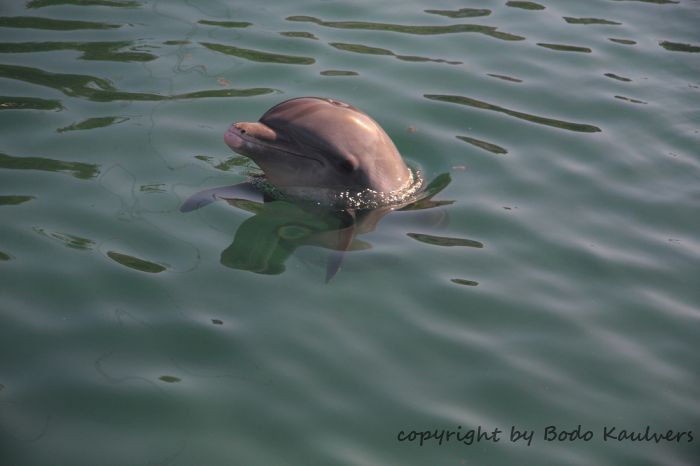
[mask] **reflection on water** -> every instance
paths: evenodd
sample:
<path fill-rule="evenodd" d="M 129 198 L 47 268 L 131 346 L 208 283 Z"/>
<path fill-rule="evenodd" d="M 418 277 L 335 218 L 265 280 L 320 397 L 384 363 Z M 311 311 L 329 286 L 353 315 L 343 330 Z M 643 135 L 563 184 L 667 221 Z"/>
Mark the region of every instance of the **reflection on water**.
<path fill-rule="evenodd" d="M 120 50 L 134 45 L 134 42 L 124 41 L 117 42 L 21 42 L 0 43 L 0 53 L 24 53 L 43 52 L 63 50 L 74 50 L 82 52 L 79 58 L 86 60 L 114 61 L 127 62 L 133 61 L 146 62 L 159 58 L 155 55 L 150 53 L 133 51 L 120 51 Z"/>
<path fill-rule="evenodd" d="M 600 132 L 602 129 L 592 125 L 568 122 L 529 114 L 509 109 L 464 96 L 448 95 L 437 95 L 425 94 L 425 98 L 432 100 L 457 104 L 503 113 L 520 119 L 539 124 L 545 125 L 577 132 L 585 132 L 587 133 Z"/>
<path fill-rule="evenodd" d="M 537 43 L 538 46 L 546 48 L 557 51 L 570 52 L 592 53 L 591 48 L 569 45 L 561 44 L 543 43 Z"/>
<path fill-rule="evenodd" d="M 0 205 L 16 205 L 24 203 L 36 198 L 34 196 L 14 195 L 0 195 Z"/>
<path fill-rule="evenodd" d="M 496 154 L 505 154 L 508 152 L 506 149 L 495 144 L 480 140 L 475 138 L 464 136 L 455 136 L 459 139 L 463 141 L 483 149 Z"/>
<path fill-rule="evenodd" d="M 321 75 L 326 76 L 357 76 L 360 74 L 358 73 L 353 71 L 339 70 L 325 70 L 320 72 Z"/>
<path fill-rule="evenodd" d="M 510 41 L 524 40 L 524 37 L 498 31 L 496 27 L 471 24 L 457 24 L 442 26 L 435 25 L 427 26 L 419 26 L 369 22 L 357 21 L 326 21 L 310 16 L 291 16 L 286 18 L 288 21 L 311 22 L 323 26 L 333 28 L 396 32 L 401 33 L 419 35 L 435 35 L 461 33 L 481 33 L 498 39 Z"/>
<path fill-rule="evenodd" d="M 491 10 L 485 9 L 466 8 L 462 8 L 458 10 L 445 10 L 427 9 L 423 11 L 430 14 L 440 15 L 451 18 L 457 18 L 476 17 L 487 16 L 491 14 Z"/>
<path fill-rule="evenodd" d="M 0 110 L 20 110 L 24 109 L 43 110 L 51 110 L 60 111 L 64 108 L 60 101 L 56 100 L 43 99 L 34 97 L 4 96 L 0 96 Z"/>
<path fill-rule="evenodd" d="M 503 80 L 518 83 L 524 82 L 520 79 L 504 75 L 491 73 L 488 73 L 489 76 L 497 78 Z"/>
<path fill-rule="evenodd" d="M 45 230 L 44 228 L 34 227 L 33 230 L 37 233 L 45 237 L 59 241 L 67 247 L 82 250 L 88 250 L 93 249 L 96 241 L 70 234 Z"/>
<path fill-rule="evenodd" d="M 622 23 L 614 21 L 604 19 L 592 18 L 584 18 L 564 17 L 565 21 L 570 24 L 597 25 L 621 25 Z"/>
<path fill-rule="evenodd" d="M 456 284 L 468 286 L 478 286 L 478 282 L 471 280 L 463 279 L 459 278 L 455 278 L 450 281 Z"/>
<path fill-rule="evenodd" d="M 278 54 L 249 49 L 228 45 L 203 42 L 200 44 L 210 50 L 256 62 L 262 62 L 284 64 L 309 65 L 315 63 L 315 59 L 308 57 L 304 57 Z"/>
<path fill-rule="evenodd" d="M 614 98 L 632 103 L 641 104 L 646 104 L 648 103 L 637 99 L 635 99 L 617 95 L 615 95 Z"/>
<path fill-rule="evenodd" d="M 239 21 L 224 21 L 202 20 L 198 20 L 198 24 L 208 25 L 221 27 L 228 28 L 245 28 L 253 25 L 249 22 Z"/>
<path fill-rule="evenodd" d="M 92 129 L 101 128 L 124 122 L 130 119 L 126 117 L 97 117 L 87 119 L 56 130 L 56 131 L 60 133 L 68 131 L 88 130 Z"/>
<path fill-rule="evenodd" d="M 627 39 L 613 38 L 608 39 L 613 42 L 625 45 L 635 45 L 637 42 L 633 40 Z"/>
<path fill-rule="evenodd" d="M 303 38 L 311 39 L 314 40 L 318 40 L 318 38 L 313 34 L 308 32 L 302 31 L 287 31 L 283 32 L 280 32 L 279 34 L 286 37 Z"/>
<path fill-rule="evenodd" d="M 17 157 L 6 154 L 0 153 L 0 169 L 32 170 L 36 170 L 56 172 L 66 172 L 79 179 L 88 179 L 96 177 L 99 173 L 99 165 L 80 162 L 69 162 L 39 157 Z"/>
<path fill-rule="evenodd" d="M 408 236 L 418 241 L 432 245 L 450 247 L 457 246 L 477 248 L 482 248 L 485 246 L 480 242 L 468 239 L 437 236 L 433 235 L 414 233 L 407 233 Z"/>
<path fill-rule="evenodd" d="M 696 45 L 681 43 L 676 43 L 667 41 L 663 41 L 658 44 L 665 49 L 670 51 L 679 52 L 700 53 L 700 46 Z"/>
<path fill-rule="evenodd" d="M 113 251 L 108 251 L 107 256 L 116 262 L 122 265 L 135 270 L 148 273 L 159 273 L 166 270 L 165 266 L 143 259 L 122 253 L 120 253 Z"/>
<path fill-rule="evenodd" d="M 463 64 L 459 61 L 452 61 L 441 59 L 435 59 L 417 56 L 398 55 L 390 50 L 382 48 L 368 46 L 360 44 L 336 43 L 330 43 L 331 46 L 339 50 L 347 51 L 357 53 L 373 55 L 388 55 L 404 61 L 419 62 L 430 62 L 445 63 L 453 65 Z"/>
<path fill-rule="evenodd" d="M 65 5 L 88 6 L 103 6 L 110 7 L 133 8 L 137 8 L 143 6 L 140 2 L 129 0 L 32 0 L 27 3 L 27 8 L 33 9 L 34 8 L 39 8 L 51 6 Z"/>
<path fill-rule="evenodd" d="M 54 73 L 30 67 L 0 64 L 0 78 L 9 78 L 56 89 L 69 96 L 86 98 L 92 101 L 104 102 L 124 100 L 137 101 L 156 101 L 219 97 L 245 97 L 273 93 L 274 89 L 264 88 L 238 89 L 222 89 L 198 91 L 168 96 L 157 94 L 118 91 L 109 80 L 92 76 L 84 75 Z"/>
<path fill-rule="evenodd" d="M 624 82 L 629 82 L 633 81 L 631 79 L 620 76 L 613 73 L 605 73 L 604 76 L 609 77 L 609 78 Z"/>
<path fill-rule="evenodd" d="M 506 6 L 516 8 L 528 10 L 544 10 L 545 6 L 534 2 L 526 1 L 520 1 L 512 0 L 506 2 Z"/>
<path fill-rule="evenodd" d="M 32 17 L 0 17 L 0 27 L 13 28 L 21 28 L 38 29 L 63 31 L 84 30 L 115 29 L 122 27 L 121 25 L 93 22 L 69 20 L 61 20 L 48 18 Z"/>

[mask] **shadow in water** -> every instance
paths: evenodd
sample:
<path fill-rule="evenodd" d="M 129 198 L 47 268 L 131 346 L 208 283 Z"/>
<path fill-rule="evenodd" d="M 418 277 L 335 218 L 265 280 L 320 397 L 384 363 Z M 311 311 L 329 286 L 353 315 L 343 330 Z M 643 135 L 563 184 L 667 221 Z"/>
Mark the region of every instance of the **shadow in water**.
<path fill-rule="evenodd" d="M 218 200 L 223 200 L 232 206 L 253 214 L 240 225 L 235 233 L 233 241 L 221 254 L 220 263 L 227 267 L 262 274 L 282 274 L 285 270 L 285 263 L 299 246 L 313 246 L 329 250 L 326 268 L 326 282 L 332 279 L 338 271 L 347 252 L 370 249 L 373 245 L 357 238 L 361 235 L 373 231 L 384 216 L 394 211 L 405 212 L 432 209 L 452 204 L 451 200 L 436 200 L 432 198 L 445 189 L 451 181 L 450 175 L 446 173 L 435 178 L 417 198 L 405 204 L 369 209 L 357 209 L 335 210 L 305 203 L 296 203 L 291 201 L 267 198 L 250 183 L 209 189 L 194 194 L 183 203 L 180 210 L 185 213 L 196 210 Z M 407 234 L 411 237 L 424 242 L 425 235 Z M 476 242 L 462 240 L 470 245 Z"/>

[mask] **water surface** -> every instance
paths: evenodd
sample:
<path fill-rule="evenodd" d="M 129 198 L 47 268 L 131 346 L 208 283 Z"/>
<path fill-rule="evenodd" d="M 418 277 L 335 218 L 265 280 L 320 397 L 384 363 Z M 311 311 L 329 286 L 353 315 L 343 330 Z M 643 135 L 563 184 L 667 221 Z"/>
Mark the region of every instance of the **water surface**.
<path fill-rule="evenodd" d="M 699 421 L 700 216 L 700 5 L 696 0 L 426 2 L 33 0 L 0 6 L 0 437 L 1 463 L 19 465 L 279 465 L 533 464 L 602 465 L 696 465 Z M 355 239 L 331 282 L 323 282 L 329 263 L 338 259 L 319 232 L 333 222 L 298 212 L 294 205 L 216 202 L 184 214 L 179 207 L 194 192 L 243 182 L 253 165 L 224 146 L 223 133 L 233 120 L 253 121 L 280 100 L 305 95 L 328 96 L 350 102 L 377 119 L 411 165 L 419 167 L 437 194 L 419 208 L 388 213 Z M 560 433 L 580 429 L 573 440 L 545 440 L 548 425 Z M 535 433 L 531 442 L 510 442 L 511 427 Z M 449 440 L 429 439 L 424 432 L 454 432 Z M 647 439 L 617 438 L 621 431 L 647 433 Z M 468 446 L 469 430 L 486 433 Z M 657 443 L 648 435 L 674 433 Z"/>

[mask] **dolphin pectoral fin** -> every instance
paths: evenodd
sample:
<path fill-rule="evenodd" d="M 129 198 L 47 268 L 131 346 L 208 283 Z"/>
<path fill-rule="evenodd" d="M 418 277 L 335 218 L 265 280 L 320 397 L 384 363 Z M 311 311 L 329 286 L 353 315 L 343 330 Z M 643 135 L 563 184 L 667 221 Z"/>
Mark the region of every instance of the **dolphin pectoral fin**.
<path fill-rule="evenodd" d="M 352 245 L 356 232 L 356 220 L 354 211 L 346 211 L 347 216 L 344 220 L 350 224 L 342 229 L 337 230 L 338 235 L 334 250 L 329 253 L 326 270 L 325 283 L 329 283 L 340 269 L 346 252 Z"/>
<path fill-rule="evenodd" d="M 189 212 L 203 207 L 220 199 L 260 199 L 260 194 L 250 182 L 244 182 L 236 185 L 207 189 L 194 194 L 185 201 L 180 208 L 180 212 Z"/>

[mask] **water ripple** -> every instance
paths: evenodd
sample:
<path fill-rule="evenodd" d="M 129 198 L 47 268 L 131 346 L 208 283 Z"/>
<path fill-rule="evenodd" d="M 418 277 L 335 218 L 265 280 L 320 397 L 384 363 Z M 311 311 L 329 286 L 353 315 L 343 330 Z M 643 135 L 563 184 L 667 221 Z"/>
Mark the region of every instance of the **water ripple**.
<path fill-rule="evenodd" d="M 318 40 L 318 38 L 313 34 L 308 32 L 302 31 L 287 31 L 283 32 L 280 32 L 279 34 L 286 37 L 303 38 L 311 39 L 314 40 Z"/>
<path fill-rule="evenodd" d="M 158 58 L 156 55 L 150 53 L 129 51 L 125 52 L 118 51 L 133 45 L 133 42 L 127 41 L 117 41 L 113 42 L 32 42 L 0 43 L 0 53 L 28 53 L 43 52 L 63 50 L 74 50 L 82 52 L 80 59 L 89 60 L 112 61 L 128 62 L 132 61 L 145 62 L 152 61 Z"/>
<path fill-rule="evenodd" d="M 609 38 L 610 41 L 621 44 L 626 45 L 636 45 L 637 43 L 636 41 L 628 39 L 613 38 Z"/>
<path fill-rule="evenodd" d="M 119 91 L 109 80 L 87 75 L 52 73 L 36 68 L 4 64 L 0 64 L 0 78 L 6 78 L 18 80 L 33 84 L 54 88 L 71 97 L 82 97 L 92 101 L 104 102 L 125 100 L 140 101 L 156 101 L 219 97 L 246 97 L 266 94 L 276 92 L 270 88 L 224 89 L 197 91 L 167 96 L 158 94 Z"/>
<path fill-rule="evenodd" d="M 257 62 L 284 64 L 307 65 L 315 63 L 315 58 L 296 56 L 278 54 L 243 48 L 227 45 L 203 42 L 200 44 L 211 50 L 244 59 Z"/>
<path fill-rule="evenodd" d="M 325 70 L 320 72 L 321 75 L 326 76 L 356 76 L 360 74 L 358 73 L 353 71 L 341 70 Z"/>
<path fill-rule="evenodd" d="M 427 9 L 423 11 L 430 14 L 440 15 L 451 18 L 481 17 L 490 15 L 492 11 L 488 9 L 462 8 L 458 10 L 443 10 Z"/>
<path fill-rule="evenodd" d="M 52 110 L 59 111 L 65 109 L 59 100 L 55 100 L 44 99 L 33 97 L 7 96 L 0 96 L 0 110 L 24 110 L 28 109 L 35 110 Z"/>
<path fill-rule="evenodd" d="M 13 28 L 19 28 L 68 31 L 75 30 L 87 30 L 110 29 L 115 29 L 123 26 L 115 24 L 93 22 L 69 20 L 64 20 L 26 16 L 17 16 L 15 17 L 0 17 L 0 27 Z"/>
<path fill-rule="evenodd" d="M 506 1 L 506 6 L 511 7 L 528 10 L 544 10 L 545 8 L 544 6 L 534 2 L 526 1 L 520 1 L 512 0 L 507 2 Z"/>
<path fill-rule="evenodd" d="M 582 18 L 568 17 L 564 17 L 565 21 L 570 24 L 595 25 L 621 25 L 621 23 L 614 21 L 604 19 L 592 18 Z"/>
<path fill-rule="evenodd" d="M 40 157 L 18 157 L 2 153 L 0 153 L 0 169 L 37 170 L 55 172 L 66 172 L 79 179 L 88 179 L 96 177 L 99 173 L 99 166 L 95 164 L 91 164 L 79 162 L 70 162 Z"/>
<path fill-rule="evenodd" d="M 444 63 L 454 65 L 458 65 L 464 63 L 459 61 L 453 61 L 442 59 L 436 59 L 417 56 L 399 55 L 387 49 L 368 46 L 360 44 L 338 43 L 330 43 L 329 45 L 339 50 L 363 54 L 378 55 L 385 55 L 392 56 L 402 61 L 421 62 L 431 62 Z"/>
<path fill-rule="evenodd" d="M 89 239 L 66 233 L 52 231 L 48 231 L 40 227 L 34 227 L 33 230 L 37 233 L 47 238 L 55 240 L 63 244 L 67 247 L 80 250 L 91 250 L 96 245 L 95 241 Z"/>
<path fill-rule="evenodd" d="M 482 248 L 484 247 L 483 243 L 473 240 L 461 238 L 448 237 L 416 233 L 407 233 L 408 236 L 420 242 L 432 245 L 450 247 L 457 246 L 477 248 Z"/>
<path fill-rule="evenodd" d="M 700 46 L 684 43 L 678 43 L 667 41 L 663 41 L 658 44 L 662 47 L 667 50 L 677 52 L 700 53 Z"/>
<path fill-rule="evenodd" d="M 632 80 L 628 78 L 617 75 L 613 73 L 605 73 L 605 75 L 603 76 L 609 77 L 609 78 L 624 82 L 631 82 Z"/>
<path fill-rule="evenodd" d="M 129 0 L 32 0 L 26 4 L 27 8 L 41 8 L 51 6 L 66 5 L 89 6 L 101 6 L 127 8 L 138 8 L 142 6 L 140 2 Z"/>
<path fill-rule="evenodd" d="M 165 266 L 150 261 L 114 251 L 108 251 L 107 254 L 111 259 L 120 264 L 132 269 L 143 272 L 152 273 L 158 273 L 167 270 Z"/>
<path fill-rule="evenodd" d="M 19 195 L 0 195 L 0 205 L 18 205 L 29 201 L 35 199 L 35 196 Z"/>
<path fill-rule="evenodd" d="M 535 123 L 572 131 L 589 133 L 600 132 L 601 129 L 592 125 L 563 121 L 529 114 L 509 109 L 467 97 L 455 95 L 439 95 L 425 94 L 424 97 L 431 100 L 451 103 L 489 110 L 509 115 L 517 118 Z"/>
<path fill-rule="evenodd" d="M 590 48 L 577 46 L 567 45 L 563 44 L 541 43 L 537 43 L 538 46 L 546 48 L 557 51 L 570 52 L 591 53 L 592 51 Z"/>
<path fill-rule="evenodd" d="M 246 28 L 253 25 L 249 22 L 235 21 L 221 21 L 203 20 L 199 20 L 198 23 L 199 24 L 214 26 L 228 28 Z"/>
<path fill-rule="evenodd" d="M 465 136 L 455 136 L 459 139 L 463 141 L 478 147 L 495 154 L 507 154 L 508 152 L 506 149 L 495 144 L 484 141 L 478 139 Z"/>
<path fill-rule="evenodd" d="M 434 35 L 458 33 L 481 33 L 501 40 L 514 41 L 524 40 L 524 37 L 504 32 L 498 31 L 496 27 L 471 24 L 459 24 L 443 26 L 419 26 L 357 21 L 326 21 L 310 16 L 292 16 L 285 18 L 289 21 L 310 22 L 323 26 L 333 28 L 384 31 L 418 35 Z"/>
<path fill-rule="evenodd" d="M 498 74 L 488 73 L 488 76 L 507 81 L 512 82 L 519 83 L 524 82 L 520 79 L 504 75 Z"/>
<path fill-rule="evenodd" d="M 680 2 L 677 0 L 612 0 L 614 1 L 618 1 L 622 2 L 627 1 L 632 1 L 645 3 L 662 4 L 677 4 Z"/>
<path fill-rule="evenodd" d="M 124 122 L 130 119 L 127 117 L 115 117 L 99 117 L 89 118 L 80 122 L 71 124 L 71 125 L 57 129 L 56 131 L 60 133 L 71 131 L 87 130 L 106 127 Z"/>

